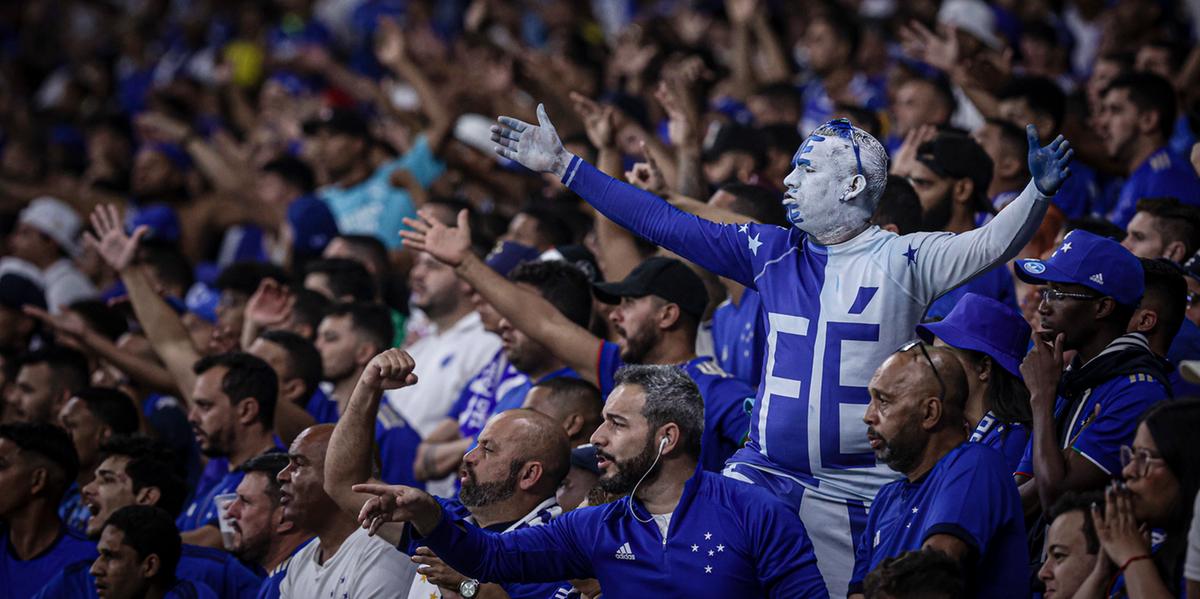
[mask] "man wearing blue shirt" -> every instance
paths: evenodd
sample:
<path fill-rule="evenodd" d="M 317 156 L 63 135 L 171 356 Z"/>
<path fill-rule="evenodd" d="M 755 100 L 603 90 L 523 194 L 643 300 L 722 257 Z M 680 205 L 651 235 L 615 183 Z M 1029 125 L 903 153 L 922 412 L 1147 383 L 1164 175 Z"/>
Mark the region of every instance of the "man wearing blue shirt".
<path fill-rule="evenodd" d="M 62 523 L 57 512 L 63 493 L 76 477 L 78 462 L 70 436 L 60 428 L 46 423 L 19 423 L 0 426 L 0 504 L 0 591 L 12 597 L 30 597 L 55 573 L 70 563 L 96 556 L 95 544 Z"/>
<path fill-rule="evenodd" d="M 866 527 L 858 541 L 854 572 L 850 586 L 851 597 L 861 592 L 865 576 L 885 559 L 926 547 L 945 552 L 971 573 L 971 596 L 1004 598 L 1028 595 L 1029 573 L 1024 524 L 1019 495 L 1001 453 L 981 443 L 968 443 L 963 423 L 968 387 L 960 362 L 949 349 L 926 346 L 920 341 L 905 346 L 882 364 L 870 382 L 871 399 L 863 420 L 868 426 L 867 436 L 877 458 L 906 477 L 883 487 L 871 505 Z"/>
<path fill-rule="evenodd" d="M 168 514 L 157 508 L 148 506 L 126 506 L 112 515 L 104 527 L 98 547 L 99 555 L 89 570 L 95 581 L 95 590 L 106 598 L 133 599 L 216 599 L 218 595 L 202 583 L 176 579 L 175 570 L 182 553 L 180 537 Z"/>
<path fill-rule="evenodd" d="M 652 256 L 637 266 L 623 281 L 595 284 L 592 288 L 597 300 L 617 306 L 610 316 L 621 343 L 607 342 L 553 309 L 552 305 L 538 294 L 502 278 L 470 252 L 470 230 L 464 213 L 459 216 L 457 228 L 448 228 L 422 212 L 423 221 L 408 221 L 415 230 L 402 232 L 408 244 L 455 268 L 457 275 L 477 290 L 512 326 L 551 351 L 584 380 L 595 383 L 606 399 L 614 387 L 614 374 L 625 364 L 675 364 L 687 372 L 700 388 L 706 404 L 706 425 L 701 464 L 706 469 L 717 472 L 731 455 L 742 446 L 749 424 L 743 402 L 754 394 L 746 384 L 721 370 L 713 358 L 696 356 L 695 347 L 697 329 L 708 302 L 708 293 L 698 276 L 680 260 Z"/>
<path fill-rule="evenodd" d="M 1174 154 L 1166 147 L 1174 125 L 1177 108 L 1175 91 L 1169 82 L 1156 75 L 1148 73 L 1130 73 L 1114 80 L 1106 89 L 1102 97 L 1099 118 L 1101 136 L 1108 154 L 1128 169 L 1129 177 L 1121 188 L 1115 205 L 1107 215 L 1107 219 L 1123 229 L 1133 218 L 1138 200 L 1154 197 L 1174 197 L 1187 204 L 1200 205 L 1200 179 L 1185 158 Z"/>
<path fill-rule="evenodd" d="M 603 473 L 599 483 L 606 492 L 630 496 L 603 506 L 579 508 L 544 525 L 499 534 L 473 527 L 461 527 L 434 498 L 416 489 L 372 484 L 356 485 L 353 490 L 376 495 L 363 506 L 359 520 L 373 531 L 390 522 L 407 522 L 446 563 L 464 573 L 488 581 L 538 581 L 597 578 L 606 597 L 827 597 L 805 529 L 785 505 L 762 490 L 698 468 L 704 425 L 704 403 L 694 382 L 680 369 L 666 365 L 641 365 L 624 367 L 615 377 L 615 388 L 604 408 L 604 422 L 592 437 Z"/>
<path fill-rule="evenodd" d="M 101 444 L 114 435 L 128 435 L 137 432 L 140 422 L 134 402 L 128 395 L 115 389 L 103 387 L 89 387 L 76 392 L 58 414 L 59 423 L 71 435 L 80 463 L 79 473 L 59 508 L 59 514 L 67 526 L 77 531 L 84 531 L 90 512 L 82 501 L 82 488 L 92 481 L 95 469 L 99 462 L 99 449 Z"/>
<path fill-rule="evenodd" d="M 259 588 L 255 599 L 276 599 L 280 596 L 279 587 L 293 556 L 313 538 L 312 534 L 293 523 L 283 519 L 283 508 L 280 502 L 280 486 L 276 475 L 288 465 L 288 456 L 281 453 L 269 453 L 252 458 L 240 468 L 246 474 L 236 490 L 237 498 L 228 506 L 228 513 L 234 533 L 230 551 L 244 563 L 256 565 L 266 577 Z"/>
<path fill-rule="evenodd" d="M 768 324 L 767 353 L 763 377 L 753 409 L 749 442 L 734 455 L 725 472 L 746 482 L 769 487 L 791 504 L 808 526 L 832 595 L 844 592 L 853 559 L 853 532 L 865 523 L 865 504 L 896 474 L 877 462 L 867 446 L 861 416 L 868 402 L 867 374 L 910 337 L 913 329 L 934 298 L 1016 255 L 1035 233 L 1052 197 L 1067 176 L 1066 166 L 1074 153 L 1060 137 L 1044 148 L 1037 147 L 1035 127 L 1027 127 L 1031 181 L 1017 198 L 988 224 L 966 233 L 925 232 L 899 236 L 869 224 L 887 181 L 887 158 L 879 141 L 844 120 L 833 121 L 817 129 L 795 154 L 784 201 L 792 229 L 746 223 L 721 225 L 680 212 L 658 198 L 610 178 L 566 151 L 543 108 L 538 108 L 539 127 L 504 116 L 492 130 L 499 154 L 540 172 L 553 172 L 570 188 L 618 224 L 712 271 L 760 291 Z"/>
<path fill-rule="evenodd" d="M 186 490 L 182 479 L 177 475 L 168 449 L 160 443 L 141 436 L 118 436 L 112 438 L 101 447 L 101 461 L 95 472 L 95 479 L 83 489 L 83 502 L 92 515 L 86 524 L 88 537 L 98 539 L 112 515 L 129 505 L 152 506 L 172 516 L 177 514 L 184 501 Z M 225 597 L 251 597 L 260 585 L 260 578 L 235 559 L 232 555 L 221 550 L 184 544 L 175 574 L 178 578 L 202 583 Z M 49 599 L 89 599 L 97 596 L 89 559 L 82 568 L 78 564 L 64 569 L 47 582 L 40 595 Z"/>
<path fill-rule="evenodd" d="M 1030 392 L 1033 426 L 1031 441 L 1019 473 L 1034 478 L 1021 484 L 1021 495 L 1029 514 L 1047 511 L 1064 492 L 1099 489 L 1121 470 L 1120 447 L 1132 441 L 1140 414 L 1155 403 L 1169 397 L 1168 366 L 1153 354 L 1146 338 L 1141 332 L 1125 333 L 1144 293 L 1144 272 L 1139 260 L 1116 242 L 1082 230 L 1071 231 L 1048 260 L 1017 260 L 1015 273 L 1027 283 L 1043 285 L 1033 348 L 1020 368 Z M 1064 373 L 1063 351 L 1074 350 L 1077 354 Z"/>

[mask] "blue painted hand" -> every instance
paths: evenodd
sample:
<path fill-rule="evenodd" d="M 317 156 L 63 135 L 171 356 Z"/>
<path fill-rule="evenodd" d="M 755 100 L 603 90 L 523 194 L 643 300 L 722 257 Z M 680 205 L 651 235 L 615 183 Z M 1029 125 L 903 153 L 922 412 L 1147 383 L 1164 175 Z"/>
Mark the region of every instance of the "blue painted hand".
<path fill-rule="evenodd" d="M 1033 179 L 1039 191 L 1046 195 L 1053 195 L 1070 175 L 1069 164 L 1073 158 L 1074 152 L 1069 143 L 1062 135 L 1057 136 L 1051 143 L 1044 147 L 1039 147 L 1038 134 L 1035 126 L 1030 124 L 1026 127 L 1029 145 L 1028 164 Z"/>

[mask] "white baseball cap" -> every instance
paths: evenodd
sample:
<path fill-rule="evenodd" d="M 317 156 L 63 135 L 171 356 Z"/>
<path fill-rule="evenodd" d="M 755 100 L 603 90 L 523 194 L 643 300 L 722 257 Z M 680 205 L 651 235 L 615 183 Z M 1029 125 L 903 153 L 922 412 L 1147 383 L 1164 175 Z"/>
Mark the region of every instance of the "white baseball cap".
<path fill-rule="evenodd" d="M 980 0 L 949 0 L 941 6 L 937 18 L 939 23 L 953 26 L 968 33 L 993 49 L 998 49 L 1002 48 L 1002 41 L 995 35 L 996 24 L 995 14 L 987 4 Z"/>
<path fill-rule="evenodd" d="M 72 256 L 76 255 L 79 249 L 76 240 L 81 228 L 82 220 L 78 215 L 68 204 L 56 198 L 44 196 L 35 199 L 25 208 L 21 212 L 17 221 L 21 224 L 28 224 L 53 239 L 65 251 Z"/>

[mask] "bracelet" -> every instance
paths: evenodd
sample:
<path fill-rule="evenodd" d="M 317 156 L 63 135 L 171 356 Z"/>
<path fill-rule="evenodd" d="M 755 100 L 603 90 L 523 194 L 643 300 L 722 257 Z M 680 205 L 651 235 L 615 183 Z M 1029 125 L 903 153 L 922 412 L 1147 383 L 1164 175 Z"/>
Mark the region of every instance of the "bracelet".
<path fill-rule="evenodd" d="M 1152 556 L 1148 554 L 1142 554 L 1144 555 L 1135 556 L 1130 558 L 1119 568 L 1118 572 L 1124 572 L 1128 566 L 1137 561 L 1143 560 L 1152 559 Z"/>

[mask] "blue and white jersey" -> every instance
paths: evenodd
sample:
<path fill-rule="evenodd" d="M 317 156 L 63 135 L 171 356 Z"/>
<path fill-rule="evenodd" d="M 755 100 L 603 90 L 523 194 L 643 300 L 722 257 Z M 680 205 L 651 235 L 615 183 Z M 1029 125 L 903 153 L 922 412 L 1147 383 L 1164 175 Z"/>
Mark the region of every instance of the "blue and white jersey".
<path fill-rule="evenodd" d="M 1006 465 L 1013 474 L 1018 473 L 1030 436 L 1030 431 L 1018 423 L 1009 424 L 1001 421 L 990 411 L 982 417 L 969 438 L 969 442 L 977 442 L 993 448 L 1000 452 L 1004 457 Z"/>
<path fill-rule="evenodd" d="M 58 537 L 50 546 L 39 554 L 23 560 L 13 554 L 9 541 L 10 530 L 6 524 L 0 530 L 0 597 L 25 598 L 34 596 L 50 578 L 72 563 L 86 561 L 89 566 L 97 557 L 96 543 L 89 540 L 80 532 L 61 526 Z"/>
<path fill-rule="evenodd" d="M 816 244 L 798 229 L 756 224 L 718 224 L 678 210 L 656 196 L 609 177 L 576 157 L 571 160 L 562 181 L 613 221 L 718 275 L 759 291 L 767 322 L 766 361 L 753 412 L 749 443 L 730 459 L 796 478 L 830 496 L 870 501 L 880 486 L 896 478 L 896 473 L 874 460 L 862 420 L 869 399 L 866 383 L 885 358 L 913 337 L 914 328 L 933 299 L 990 268 L 1013 257 L 1035 233 L 1050 202 L 1032 183 L 987 226 L 965 233 L 926 232 L 900 236 L 872 226 L 844 243 L 828 246 Z"/>
<path fill-rule="evenodd" d="M 870 509 L 866 528 L 858 542 L 855 567 L 850 586 L 850 592 L 860 592 L 866 575 L 885 559 L 920 549 L 930 537 L 943 534 L 956 537 L 968 546 L 974 562 L 966 564 L 971 575 L 969 597 L 998 598 L 1029 597 L 1029 560 L 1021 500 L 1010 471 L 999 453 L 979 443 L 963 443 L 954 448 L 937 462 L 930 471 L 915 481 L 899 480 L 882 488 Z"/>
<path fill-rule="evenodd" d="M 496 404 L 505 394 L 527 382 L 528 378 L 509 363 L 503 348 L 497 350 L 491 360 L 469 381 L 449 413 L 449 417 L 457 419 L 462 438 L 476 438 L 494 411 Z"/>
<path fill-rule="evenodd" d="M 712 332 L 714 344 L 714 355 L 721 368 L 733 376 L 755 388 L 759 385 L 765 354 L 766 330 L 760 295 L 754 289 L 745 289 L 737 305 L 727 299 L 714 310 L 712 318 Z"/>
<path fill-rule="evenodd" d="M 1163 197 L 1175 197 L 1185 204 L 1196 206 L 1200 205 L 1200 180 L 1188 160 L 1171 152 L 1164 147 L 1150 155 L 1130 176 L 1121 188 L 1115 205 L 1107 215 L 1107 219 L 1124 230 L 1136 212 L 1136 204 L 1140 199 Z"/>

